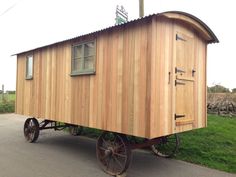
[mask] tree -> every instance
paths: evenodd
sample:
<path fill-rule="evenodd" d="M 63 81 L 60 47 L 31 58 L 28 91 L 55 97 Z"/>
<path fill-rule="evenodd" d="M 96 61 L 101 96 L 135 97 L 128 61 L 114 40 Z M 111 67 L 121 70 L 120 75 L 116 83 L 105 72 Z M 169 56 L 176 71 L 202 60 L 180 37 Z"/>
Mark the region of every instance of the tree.
<path fill-rule="evenodd" d="M 207 89 L 209 94 L 210 93 L 229 93 L 230 92 L 229 88 L 227 88 L 223 86 L 219 85 L 214 85 L 216 86 L 208 87 Z"/>
<path fill-rule="evenodd" d="M 236 88 L 233 88 L 232 91 L 232 93 L 236 93 Z"/>
<path fill-rule="evenodd" d="M 10 94 L 14 94 L 17 93 L 13 90 L 7 90 L 6 93 Z"/>

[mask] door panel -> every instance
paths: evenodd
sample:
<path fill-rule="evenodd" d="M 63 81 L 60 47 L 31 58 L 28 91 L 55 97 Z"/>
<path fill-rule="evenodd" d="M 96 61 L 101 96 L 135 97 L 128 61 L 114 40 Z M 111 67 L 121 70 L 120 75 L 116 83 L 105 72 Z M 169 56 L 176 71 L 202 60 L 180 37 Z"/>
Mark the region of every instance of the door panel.
<path fill-rule="evenodd" d="M 194 75 L 196 71 L 195 72 L 194 65 L 194 36 L 183 31 L 178 30 L 175 34 L 176 36 L 176 48 L 175 46 L 176 51 L 176 55 L 175 78 L 175 90 L 176 88 L 175 96 L 175 125 L 178 126 L 182 126 L 182 129 L 184 129 L 183 125 L 184 126 L 189 126 L 189 124 L 193 124 L 194 120 Z"/>

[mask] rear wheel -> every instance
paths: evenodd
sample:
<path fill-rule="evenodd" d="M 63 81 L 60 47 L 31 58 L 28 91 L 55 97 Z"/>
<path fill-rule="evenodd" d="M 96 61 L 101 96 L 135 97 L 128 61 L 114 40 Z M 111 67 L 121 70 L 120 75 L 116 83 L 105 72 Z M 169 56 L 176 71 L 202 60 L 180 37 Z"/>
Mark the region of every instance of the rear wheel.
<path fill-rule="evenodd" d="M 177 134 L 175 134 L 171 135 L 162 137 L 160 137 L 160 142 L 157 144 L 151 146 L 151 148 L 154 153 L 155 154 L 161 157 L 163 157 L 167 158 L 171 157 L 175 155 L 178 149 L 179 145 L 179 138 Z"/>
<path fill-rule="evenodd" d="M 107 173 L 111 175 L 119 175 L 125 172 L 127 169 L 130 163 L 131 155 L 131 150 L 128 143 L 126 136 L 120 134 L 108 132 L 103 132 L 100 136 L 97 141 L 96 154 L 97 152 L 97 159 L 102 169 Z"/>
<path fill-rule="evenodd" d="M 39 135 L 39 124 L 37 120 L 38 119 L 33 118 L 30 118 L 26 119 L 26 120 L 24 124 L 24 134 L 26 141 L 32 143 L 36 141 L 38 139 Z"/>

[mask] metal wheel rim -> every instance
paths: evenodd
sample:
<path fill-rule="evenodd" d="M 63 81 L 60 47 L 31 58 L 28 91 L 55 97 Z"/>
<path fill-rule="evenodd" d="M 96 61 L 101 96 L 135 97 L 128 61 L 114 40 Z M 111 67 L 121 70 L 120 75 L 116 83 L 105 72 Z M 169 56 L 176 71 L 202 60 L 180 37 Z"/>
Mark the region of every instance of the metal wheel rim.
<path fill-rule="evenodd" d="M 25 121 L 24 128 L 24 134 L 26 141 L 30 142 L 30 143 L 34 142 L 38 139 L 39 133 L 39 125 L 38 121 L 34 118 L 29 118 Z"/>
<path fill-rule="evenodd" d="M 163 157 L 167 158 L 171 157 L 175 155 L 178 149 L 179 145 L 179 138 L 177 134 L 173 134 L 175 135 L 164 136 L 166 137 L 161 137 L 160 143 L 156 144 L 157 145 L 152 145 L 151 148 L 154 153 L 155 154 L 161 157 Z"/>
<path fill-rule="evenodd" d="M 103 132 L 101 136 L 98 138 L 97 142 L 97 146 L 96 150 L 97 154 L 97 159 L 102 169 L 107 173 L 111 175 L 119 175 L 125 172 L 130 164 L 131 154 L 130 148 L 129 148 L 127 140 L 125 136 L 120 134 L 105 132 Z M 113 136 L 114 137 L 109 139 L 109 136 Z"/>

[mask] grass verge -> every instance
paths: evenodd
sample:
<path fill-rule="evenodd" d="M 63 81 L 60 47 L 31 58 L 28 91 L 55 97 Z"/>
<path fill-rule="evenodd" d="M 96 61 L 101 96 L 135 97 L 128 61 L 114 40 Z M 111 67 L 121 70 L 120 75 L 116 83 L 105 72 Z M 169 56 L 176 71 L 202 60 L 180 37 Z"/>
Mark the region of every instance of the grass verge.
<path fill-rule="evenodd" d="M 13 113 L 15 110 L 15 101 L 4 101 L 0 102 L 0 113 Z"/>
<path fill-rule="evenodd" d="M 1 93 L 0 96 L 0 113 L 13 113 L 15 110 L 15 94 L 4 94 L 4 98 Z"/>
<path fill-rule="evenodd" d="M 193 163 L 203 165 L 212 168 L 225 171 L 227 172 L 236 173 L 236 118 L 226 118 L 213 115 L 208 115 L 208 128 L 199 129 L 187 132 L 181 133 L 180 136 L 181 142 L 179 152 L 175 158 L 186 161 Z"/>

